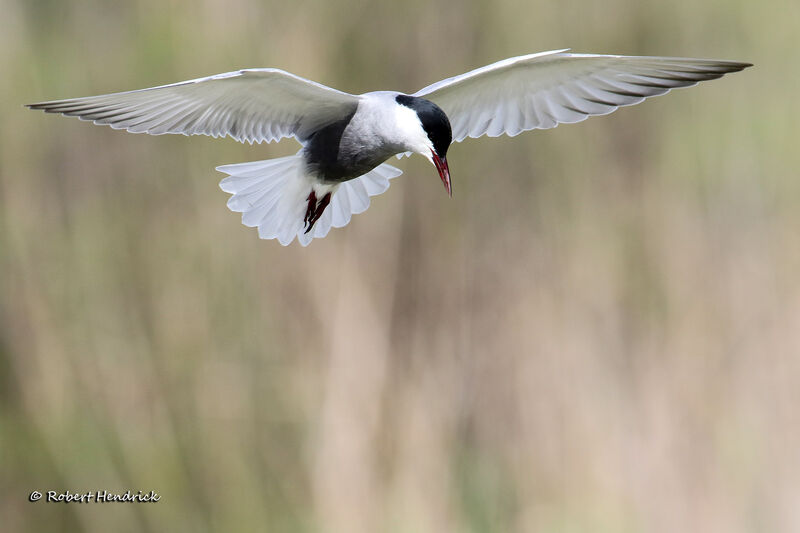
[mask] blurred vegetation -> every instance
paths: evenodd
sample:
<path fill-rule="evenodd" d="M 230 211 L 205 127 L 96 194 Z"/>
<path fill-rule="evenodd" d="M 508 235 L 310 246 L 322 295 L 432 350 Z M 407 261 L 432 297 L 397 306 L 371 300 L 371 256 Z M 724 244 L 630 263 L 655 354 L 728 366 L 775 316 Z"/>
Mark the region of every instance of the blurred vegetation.
<path fill-rule="evenodd" d="M 188 0 L 0 0 L 0 362 L 0 512 L 4 531 L 551 532 L 800 531 L 800 208 L 797 38 L 800 4 L 791 0 L 544 2 L 423 2 Z M 26 110 L 23 103 L 140 88 L 246 67 L 277 66 L 346 91 L 408 90 L 508 56 L 570 46 L 581 52 L 690 56 L 751 61 L 756 68 L 586 122 L 500 141 L 483 138 L 451 147 L 455 198 L 448 200 L 432 167 L 419 157 L 402 162 L 406 174 L 349 225 L 306 249 L 262 241 L 226 208 L 214 166 L 293 154 L 293 141 L 255 147 L 198 137 L 132 135 Z M 26 501 L 31 490 L 156 490 L 163 498 L 155 504 L 58 504 Z"/>

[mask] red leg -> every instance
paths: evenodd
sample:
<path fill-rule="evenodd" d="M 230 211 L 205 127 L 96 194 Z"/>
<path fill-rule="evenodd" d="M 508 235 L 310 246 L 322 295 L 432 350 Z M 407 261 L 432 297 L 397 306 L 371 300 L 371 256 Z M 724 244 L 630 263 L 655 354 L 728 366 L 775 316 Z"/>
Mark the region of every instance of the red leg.
<path fill-rule="evenodd" d="M 316 222 L 321 216 L 326 208 L 329 204 L 331 199 L 331 192 L 326 193 L 316 206 L 314 210 L 310 219 L 308 219 L 308 213 L 307 216 L 307 220 L 308 226 L 305 232 L 306 233 L 310 232 Z M 311 196 L 310 194 L 309 201 L 310 201 Z M 314 194 L 312 190 L 312 195 Z"/>
<path fill-rule="evenodd" d="M 307 233 L 310 228 L 310 222 L 314 214 L 316 209 L 317 201 L 315 193 L 313 189 L 312 190 L 307 198 L 308 204 L 304 219 L 304 223 L 308 228 Z"/>

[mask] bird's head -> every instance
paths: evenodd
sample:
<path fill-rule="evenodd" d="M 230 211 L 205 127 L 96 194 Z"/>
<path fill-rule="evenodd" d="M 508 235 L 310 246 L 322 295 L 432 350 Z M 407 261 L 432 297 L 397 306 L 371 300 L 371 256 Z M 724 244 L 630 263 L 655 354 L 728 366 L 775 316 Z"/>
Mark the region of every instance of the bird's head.
<path fill-rule="evenodd" d="M 452 132 L 449 120 L 444 111 L 431 101 L 422 98 L 399 94 L 396 98 L 397 103 L 413 111 L 417 120 L 414 124 L 409 125 L 411 141 L 408 146 L 411 151 L 425 156 L 436 168 L 448 194 L 452 197 L 452 191 L 449 168 L 446 157 L 448 149 L 452 141 Z"/>

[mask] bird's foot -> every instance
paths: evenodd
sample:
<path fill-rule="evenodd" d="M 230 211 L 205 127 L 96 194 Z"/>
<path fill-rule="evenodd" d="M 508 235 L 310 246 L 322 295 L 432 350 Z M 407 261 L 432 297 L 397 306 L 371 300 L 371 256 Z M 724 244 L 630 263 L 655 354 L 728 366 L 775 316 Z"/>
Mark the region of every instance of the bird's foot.
<path fill-rule="evenodd" d="M 308 204 L 304 219 L 304 225 L 308 227 L 309 223 L 315 212 L 317 203 L 316 195 L 313 189 L 310 193 L 307 198 Z"/>
<path fill-rule="evenodd" d="M 331 198 L 331 193 L 329 192 L 324 195 L 321 200 L 317 201 L 315 192 L 312 190 L 308 197 L 307 196 L 308 205 L 304 219 L 306 229 L 304 233 L 309 233 L 318 219 L 319 219 L 330 202 Z"/>

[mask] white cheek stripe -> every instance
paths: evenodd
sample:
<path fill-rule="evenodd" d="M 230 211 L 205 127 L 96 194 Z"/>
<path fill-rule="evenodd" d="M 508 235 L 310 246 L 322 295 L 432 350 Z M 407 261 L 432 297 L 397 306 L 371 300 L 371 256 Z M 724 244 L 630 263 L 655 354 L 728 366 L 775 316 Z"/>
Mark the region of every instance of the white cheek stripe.
<path fill-rule="evenodd" d="M 397 103 L 395 116 L 397 128 L 400 134 L 408 144 L 408 147 L 413 151 L 427 156 L 432 146 L 431 142 L 424 130 L 415 111 L 407 107 Z"/>

